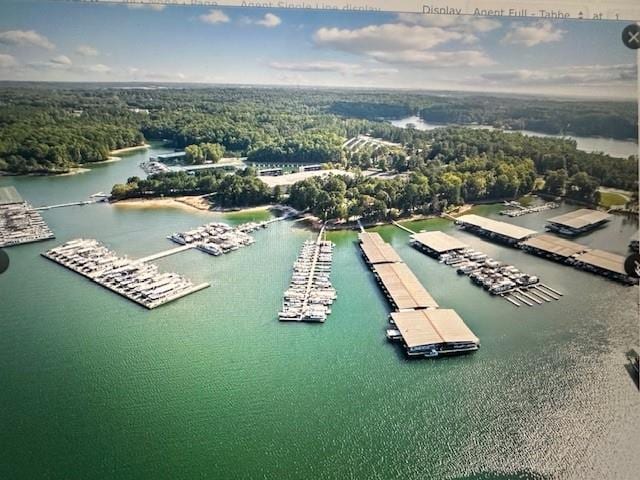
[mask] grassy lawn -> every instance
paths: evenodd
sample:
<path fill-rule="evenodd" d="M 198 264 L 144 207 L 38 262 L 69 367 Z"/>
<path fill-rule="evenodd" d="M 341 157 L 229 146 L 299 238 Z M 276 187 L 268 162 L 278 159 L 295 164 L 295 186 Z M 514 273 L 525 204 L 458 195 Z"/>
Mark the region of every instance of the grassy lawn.
<path fill-rule="evenodd" d="M 600 191 L 600 205 L 604 207 L 608 208 L 615 205 L 625 205 L 627 202 L 627 198 L 623 195 L 613 192 L 606 192 Z"/>

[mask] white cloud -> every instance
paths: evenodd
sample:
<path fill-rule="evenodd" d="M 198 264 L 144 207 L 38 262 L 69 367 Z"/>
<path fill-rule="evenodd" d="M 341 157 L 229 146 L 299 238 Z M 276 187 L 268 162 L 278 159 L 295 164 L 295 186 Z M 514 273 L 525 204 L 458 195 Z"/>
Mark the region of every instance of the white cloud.
<path fill-rule="evenodd" d="M 223 12 L 220 10 L 212 9 L 206 14 L 200 15 L 199 18 L 202 22 L 210 24 L 228 23 L 231 19 Z"/>
<path fill-rule="evenodd" d="M 12 67 L 17 65 L 17 63 L 14 57 L 10 55 L 6 54 L 0 54 L 0 68 L 7 68 Z"/>
<path fill-rule="evenodd" d="M 112 69 L 108 66 L 103 64 L 95 64 L 87 67 L 86 68 L 87 71 L 94 73 L 110 73 Z"/>
<path fill-rule="evenodd" d="M 502 25 L 500 21 L 488 18 L 480 18 L 471 16 L 445 15 L 429 15 L 410 13 L 400 13 L 397 18 L 401 23 L 446 28 L 458 31 L 478 33 L 485 33 L 497 29 Z"/>
<path fill-rule="evenodd" d="M 456 42 L 467 44 L 477 42 L 477 37 L 471 33 L 436 27 L 398 23 L 394 24 L 373 25 L 353 30 L 333 28 L 321 28 L 313 35 L 316 45 L 365 56 L 378 62 L 393 64 L 402 64 L 416 68 L 476 67 L 493 65 L 495 62 L 483 51 L 476 49 L 469 49 L 445 51 L 436 51 L 431 49 L 445 43 Z"/>
<path fill-rule="evenodd" d="M 0 44 L 15 46 L 35 46 L 51 50 L 55 49 L 55 45 L 44 36 L 33 30 L 10 30 L 8 31 L 0 32 Z"/>
<path fill-rule="evenodd" d="M 156 11 L 161 11 L 165 9 L 166 5 L 162 4 L 129 4 L 128 3 L 127 8 L 132 9 L 146 9 Z"/>
<path fill-rule="evenodd" d="M 72 66 L 72 62 L 66 55 L 60 55 L 49 59 L 50 60 L 45 61 L 36 61 L 28 63 L 25 66 L 28 68 L 40 70 L 68 70 Z"/>
<path fill-rule="evenodd" d="M 538 22 L 526 26 L 512 25 L 511 29 L 504 37 L 501 41 L 504 44 L 524 45 L 528 47 L 532 47 L 539 44 L 545 43 L 556 42 L 562 40 L 566 31 L 557 29 L 549 22 Z"/>
<path fill-rule="evenodd" d="M 67 56 L 63 55 L 58 56 L 50 59 L 50 63 L 63 66 L 69 66 L 73 63 L 72 62 Z"/>
<path fill-rule="evenodd" d="M 275 61 L 268 64 L 270 68 L 277 70 L 293 72 L 333 73 L 337 73 L 343 75 L 376 75 L 376 76 L 393 74 L 399 72 L 393 68 L 370 67 L 351 63 L 332 61 L 289 62 L 279 62 Z"/>
<path fill-rule="evenodd" d="M 76 48 L 75 52 L 80 55 L 88 57 L 94 56 L 98 56 L 99 55 L 99 51 L 95 48 L 91 46 L 87 45 L 80 45 Z"/>
<path fill-rule="evenodd" d="M 415 50 L 425 50 L 449 41 L 462 39 L 463 35 L 458 32 L 453 32 L 435 27 L 412 26 L 400 24 L 384 24 L 380 25 L 373 25 L 353 30 L 323 27 L 316 31 L 313 38 L 317 45 L 353 53 L 363 53 L 384 51 Z"/>
<path fill-rule="evenodd" d="M 637 70 L 635 64 L 619 64 L 615 65 L 586 65 L 559 67 L 542 70 L 530 70 L 524 69 L 500 71 L 481 74 L 481 79 L 497 84 L 510 84 L 533 85 L 551 84 L 560 85 L 564 84 L 571 85 L 598 84 L 602 85 L 625 82 L 635 83 L 637 76 Z"/>
<path fill-rule="evenodd" d="M 445 68 L 458 67 L 476 67 L 489 66 L 496 63 L 482 51 L 478 50 L 436 51 L 427 51 L 407 50 L 398 52 L 372 52 L 371 57 L 379 61 L 394 64 L 402 64 L 415 67 Z"/>
<path fill-rule="evenodd" d="M 267 13 L 262 19 L 255 22 L 258 26 L 259 25 L 269 28 L 272 28 L 277 26 L 281 24 L 281 19 L 277 16 L 271 13 Z"/>

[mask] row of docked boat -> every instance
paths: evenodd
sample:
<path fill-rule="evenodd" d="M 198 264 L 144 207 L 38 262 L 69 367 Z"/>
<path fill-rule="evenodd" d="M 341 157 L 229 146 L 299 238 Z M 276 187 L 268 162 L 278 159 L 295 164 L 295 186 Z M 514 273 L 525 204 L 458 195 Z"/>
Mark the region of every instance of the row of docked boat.
<path fill-rule="evenodd" d="M 162 173 L 170 172 L 172 170 L 168 166 L 158 161 L 150 160 L 149 161 L 140 163 L 140 167 L 143 171 L 149 175 L 152 175 Z"/>
<path fill-rule="evenodd" d="M 24 202 L 0 205 L 0 247 L 6 247 L 54 238 L 54 235 L 38 211 L 32 208 L 32 206 Z"/>
<path fill-rule="evenodd" d="M 521 272 L 515 267 L 510 265 L 506 265 L 489 257 L 485 254 L 469 248 L 465 248 L 454 252 L 441 255 L 439 261 L 448 265 L 456 267 L 458 274 L 469 276 L 474 283 L 481 286 L 492 294 L 496 295 L 505 293 L 520 287 L 528 287 L 537 284 L 539 281 L 538 277 Z"/>
<path fill-rule="evenodd" d="M 317 241 L 306 241 L 294 265 L 290 286 L 284 293 L 282 309 L 279 313 L 278 317 L 280 321 L 293 321 L 324 322 L 331 311 L 331 306 L 338 296 L 330 281 L 333 250 L 333 242 L 318 239 Z"/>
<path fill-rule="evenodd" d="M 96 240 L 92 239 L 76 239 L 65 243 L 46 252 L 42 255 L 86 277 L 97 283 L 150 309 L 158 306 L 208 286 L 208 284 L 203 284 L 196 286 L 188 279 L 178 274 L 169 272 L 160 272 L 157 266 L 140 261 L 119 256 Z"/>
<path fill-rule="evenodd" d="M 530 207 L 523 207 L 520 203 L 516 202 L 505 202 L 505 205 L 509 207 L 516 207 L 506 209 L 499 212 L 501 215 L 505 215 L 511 217 L 517 217 L 532 213 L 536 213 L 548 210 L 559 208 L 560 204 L 553 202 L 548 202 L 541 205 Z"/>
<path fill-rule="evenodd" d="M 238 250 L 238 249 L 255 243 L 255 241 L 248 233 L 260 228 L 260 224 L 251 224 L 248 228 L 245 224 L 235 228 L 223 223 L 213 222 L 185 232 L 175 233 L 167 237 L 174 242 L 183 245 L 194 245 L 200 250 L 211 255 L 216 256 Z"/>

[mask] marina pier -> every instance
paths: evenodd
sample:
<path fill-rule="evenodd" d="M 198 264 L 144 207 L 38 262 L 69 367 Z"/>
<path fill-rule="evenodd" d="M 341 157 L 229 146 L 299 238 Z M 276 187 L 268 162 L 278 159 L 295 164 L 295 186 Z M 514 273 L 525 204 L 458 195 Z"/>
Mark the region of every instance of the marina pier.
<path fill-rule="evenodd" d="M 175 273 L 161 273 L 156 265 L 146 263 L 140 260 L 135 260 L 119 256 L 94 239 L 75 239 L 49 250 L 41 255 L 140 305 L 148 309 L 152 309 L 208 287 L 209 283 L 194 284 L 188 279 Z"/>
<path fill-rule="evenodd" d="M 8 247 L 51 239 L 56 237 L 50 229 L 38 211 L 25 201 L 22 198 L 14 186 L 0 187 L 0 247 Z"/>
<path fill-rule="evenodd" d="M 604 250 L 594 249 L 581 244 L 546 233 L 539 233 L 528 229 L 476 215 L 465 215 L 456 219 L 456 223 L 463 229 L 481 236 L 522 250 L 526 252 L 579 268 L 628 285 L 638 284 L 638 279 L 628 276 L 624 268 L 625 257 Z M 554 218 L 556 222 L 562 222 L 566 229 L 570 227 L 577 230 L 597 228 L 609 220 L 610 215 L 597 211 L 585 209 L 581 209 Z"/>
<path fill-rule="evenodd" d="M 468 214 L 455 218 L 455 223 L 463 229 L 470 232 L 497 242 L 511 246 L 515 246 L 520 242 L 529 238 L 539 232 L 525 228 L 473 214 Z"/>
<path fill-rule="evenodd" d="M 549 234 L 542 234 L 522 242 L 519 246 L 523 251 L 567 265 L 597 274 L 628 285 L 638 284 L 638 279 L 628 276 L 624 267 L 625 258 L 620 255 L 597 249 L 593 249 L 584 245 Z"/>
<path fill-rule="evenodd" d="M 479 348 L 480 342 L 454 310 L 442 309 L 399 256 L 393 247 L 384 241 L 377 232 L 363 232 L 358 235 L 363 258 L 373 273 L 382 291 L 393 309 L 389 320 L 395 327 L 387 330 L 387 336 L 389 340 L 402 342 L 409 357 L 435 357 L 448 354 L 471 352 Z"/>
<path fill-rule="evenodd" d="M 546 229 L 555 233 L 566 236 L 574 237 L 591 231 L 604 226 L 612 218 L 611 214 L 595 210 L 583 208 L 554 217 L 548 219 Z"/>
<path fill-rule="evenodd" d="M 337 297 L 336 291 L 330 283 L 333 243 L 323 238 L 324 230 L 324 225 L 315 241 L 306 241 L 294 265 L 290 286 L 284 294 L 282 308 L 278 315 L 279 321 L 316 322 L 323 323 L 331 312 L 330 306 Z"/>

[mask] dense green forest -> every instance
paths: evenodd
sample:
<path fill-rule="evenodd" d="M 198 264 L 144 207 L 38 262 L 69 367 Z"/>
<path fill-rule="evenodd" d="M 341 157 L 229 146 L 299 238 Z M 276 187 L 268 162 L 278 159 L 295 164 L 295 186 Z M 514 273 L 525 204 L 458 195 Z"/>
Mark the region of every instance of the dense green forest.
<path fill-rule="evenodd" d="M 192 145 L 217 144 L 229 156 L 247 156 L 255 162 L 340 162 L 345 160 L 341 143 L 354 135 L 366 133 L 425 151 L 433 141 L 431 133 L 393 127 L 381 118 L 395 118 L 410 114 L 419 114 L 428 120 L 462 123 L 475 122 L 554 133 L 559 132 L 627 138 L 636 130 L 636 107 L 633 103 L 612 102 L 558 101 L 524 98 L 488 97 L 477 95 L 431 95 L 417 92 L 365 91 L 320 89 L 216 87 L 166 87 L 124 88 L 118 85 L 6 84 L 0 87 L 0 173 L 33 173 L 62 172 L 80 164 L 105 160 L 110 149 L 140 144 L 146 140 L 167 139 L 178 149 Z M 607 166 L 618 161 L 602 157 L 603 166 L 611 173 L 595 172 L 603 184 L 621 182 L 611 177 L 617 174 Z M 588 158 L 572 151 L 576 149 L 569 144 L 566 149 L 571 161 L 590 163 Z M 538 164 L 548 161 L 533 154 L 529 156 Z"/>
<path fill-rule="evenodd" d="M 519 134 L 463 128 L 448 128 L 417 133 L 419 138 L 403 147 L 365 148 L 356 152 L 346 152 L 339 165 L 354 175 L 337 178 L 312 178 L 293 184 L 286 199 L 280 191 L 269 192 L 251 168 L 234 175 L 227 175 L 219 171 L 209 173 L 201 171 L 192 176 L 182 172 L 155 175 L 146 180 L 130 179 L 127 183 L 114 186 L 112 193 L 116 199 L 159 195 L 212 194 L 213 203 L 223 206 L 240 206 L 284 200 L 299 210 L 308 209 L 322 218 L 347 218 L 355 215 L 377 219 L 415 213 L 437 213 L 450 206 L 468 202 L 506 199 L 528 194 L 538 189 L 553 196 L 564 196 L 592 204 L 598 202 L 598 187 L 602 184 L 637 189 L 636 161 L 632 159 L 611 159 L 605 156 L 577 151 L 573 141 L 550 138 L 529 137 Z M 389 172 L 391 178 L 366 176 L 364 172 L 372 167 Z"/>

